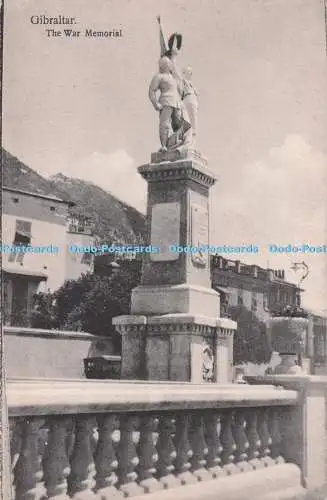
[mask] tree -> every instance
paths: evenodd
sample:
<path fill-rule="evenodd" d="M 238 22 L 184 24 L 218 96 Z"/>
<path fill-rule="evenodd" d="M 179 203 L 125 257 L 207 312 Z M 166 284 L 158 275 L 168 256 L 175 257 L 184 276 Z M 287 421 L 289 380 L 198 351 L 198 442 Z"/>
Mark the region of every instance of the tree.
<path fill-rule="evenodd" d="M 272 352 L 268 337 L 266 324 L 258 319 L 254 314 L 242 305 L 229 307 L 229 315 L 238 325 L 234 338 L 234 363 L 235 365 L 249 362 L 257 364 L 268 363 L 270 360 Z"/>
<path fill-rule="evenodd" d="M 83 331 L 101 336 L 111 336 L 118 352 L 120 351 L 121 339 L 112 324 L 112 318 L 120 315 L 129 314 L 131 291 L 140 283 L 140 269 L 129 266 L 120 269 L 117 273 L 113 273 L 109 276 L 102 276 L 91 274 L 82 275 L 78 280 L 68 280 L 62 287 L 52 294 L 36 294 L 36 305 L 39 310 L 42 303 L 42 314 L 37 316 L 32 323 L 32 327 L 39 327 L 42 319 L 49 324 L 48 328 L 53 328 L 74 331 Z"/>
<path fill-rule="evenodd" d="M 56 324 L 56 320 L 54 315 L 54 311 L 53 304 L 54 298 L 52 294 L 46 293 L 39 293 L 33 309 L 31 313 L 30 322 L 32 327 L 36 328 L 45 329 L 50 329 L 54 328 Z"/>

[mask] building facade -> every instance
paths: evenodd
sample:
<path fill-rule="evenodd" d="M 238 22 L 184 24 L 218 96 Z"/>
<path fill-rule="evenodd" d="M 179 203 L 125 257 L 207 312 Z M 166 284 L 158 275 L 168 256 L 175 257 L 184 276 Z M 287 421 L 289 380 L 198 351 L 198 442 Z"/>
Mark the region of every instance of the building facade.
<path fill-rule="evenodd" d="M 6 187 L 2 188 L 2 251 L 4 319 L 6 325 L 26 325 L 33 306 L 35 292 L 55 291 L 68 279 L 75 279 L 85 272 L 93 270 L 93 259 L 78 253 L 74 254 L 69 251 L 69 244 L 76 243 L 86 246 L 93 243 L 93 237 L 90 232 L 72 231 L 71 219 L 68 212 L 74 204 L 56 197 Z M 6 245 L 18 247 L 42 247 L 48 249 L 41 252 L 22 252 L 6 250 Z"/>
<path fill-rule="evenodd" d="M 65 280 L 77 280 L 81 275 L 89 272 L 93 272 L 94 268 L 94 255 L 92 252 L 74 251 L 74 247 L 82 248 L 94 245 L 93 226 L 89 220 L 89 219 L 80 216 L 78 217 L 69 215 L 67 219 L 67 230 L 66 234 L 67 242 Z"/>
<path fill-rule="evenodd" d="M 320 374 L 327 375 L 327 314 L 325 311 L 317 312 L 313 311 L 309 311 L 309 319 L 312 319 L 313 339 L 314 344 L 313 347 L 314 352 L 313 355 L 313 369 L 315 374 L 320 375 Z"/>
<path fill-rule="evenodd" d="M 284 280 L 285 274 L 283 270 L 264 269 L 255 265 L 247 265 L 237 260 L 230 260 L 217 255 L 211 257 L 211 273 L 212 287 L 220 292 L 221 300 L 221 316 L 226 315 L 229 307 L 242 305 L 247 309 L 252 311 L 260 321 L 267 322 L 271 315 L 287 305 L 296 306 L 300 306 L 301 302 L 300 294 L 302 290 L 294 284 Z"/>
<path fill-rule="evenodd" d="M 220 300 L 221 316 L 227 315 L 229 307 L 243 305 L 254 313 L 260 321 L 267 323 L 273 314 L 277 313 L 287 306 L 301 307 L 301 294 L 304 290 L 292 283 L 285 281 L 285 274 L 283 270 L 264 269 L 258 266 L 244 264 L 239 261 L 228 260 L 220 256 L 212 256 L 211 265 L 212 287 L 220 292 Z M 313 343 L 312 362 L 312 372 L 318 374 L 327 374 L 327 311 L 317 312 L 309 310 L 305 310 L 310 321 L 310 328 L 312 332 Z"/>

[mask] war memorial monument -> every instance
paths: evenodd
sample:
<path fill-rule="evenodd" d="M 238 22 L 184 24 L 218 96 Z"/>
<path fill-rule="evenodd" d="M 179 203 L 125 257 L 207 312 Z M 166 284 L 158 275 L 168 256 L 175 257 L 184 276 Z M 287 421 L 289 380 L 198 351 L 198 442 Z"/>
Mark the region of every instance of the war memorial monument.
<path fill-rule="evenodd" d="M 181 74 L 178 64 L 183 42 L 181 33 L 174 33 L 167 41 L 161 21 L 158 16 L 161 52 L 157 72 L 152 78 L 149 88 L 149 98 L 159 118 L 159 135 L 161 146 L 158 152 L 152 153 L 150 163 L 139 167 L 138 172 L 148 183 L 147 218 L 147 244 L 161 250 L 144 256 L 141 284 L 132 291 L 130 315 L 117 317 L 112 321 L 122 336 L 122 378 L 131 379 L 166 380 L 200 382 L 227 382 L 232 380 L 233 348 L 233 337 L 237 324 L 229 319 L 219 317 L 219 294 L 211 288 L 210 272 L 209 237 L 210 212 L 209 205 L 209 191 L 216 181 L 214 173 L 209 169 L 207 160 L 195 147 L 198 113 L 198 102 L 197 91 L 192 82 L 192 70 L 188 65 Z M 175 246 L 179 251 L 171 252 L 170 245 Z"/>

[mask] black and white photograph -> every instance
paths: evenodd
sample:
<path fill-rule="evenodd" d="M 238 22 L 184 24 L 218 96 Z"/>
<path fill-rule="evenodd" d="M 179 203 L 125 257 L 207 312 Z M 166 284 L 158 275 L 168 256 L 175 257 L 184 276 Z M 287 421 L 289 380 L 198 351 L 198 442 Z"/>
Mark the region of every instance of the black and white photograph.
<path fill-rule="evenodd" d="M 2 203 L 1 218 L 1 499 L 6 500 L 218 500 L 327 500 L 327 0 L 4 0 L 1 4 L 2 125 L 1 130 Z"/>

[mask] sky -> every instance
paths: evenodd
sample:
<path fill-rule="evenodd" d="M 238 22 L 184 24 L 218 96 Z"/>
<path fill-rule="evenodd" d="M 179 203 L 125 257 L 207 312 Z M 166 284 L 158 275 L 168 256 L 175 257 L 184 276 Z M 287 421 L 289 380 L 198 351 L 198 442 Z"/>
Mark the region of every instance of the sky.
<path fill-rule="evenodd" d="M 178 30 L 184 36 L 179 66 L 192 65 L 195 86 L 199 89 L 199 128 L 197 148 L 208 159 L 210 168 L 219 179 L 211 191 L 211 243 L 215 245 L 252 243 L 260 246 L 260 255 L 241 257 L 244 262 L 285 269 L 287 280 L 297 283 L 301 275 L 290 270 L 292 263 L 304 260 L 311 270 L 304 284 L 304 306 L 316 309 L 327 309 L 326 255 L 277 255 L 266 252 L 267 243 L 327 245 L 326 202 L 327 113 L 325 28 L 323 0 L 166 0 L 160 4 L 154 0 L 6 0 L 5 5 L 4 61 L 3 147 L 41 174 L 49 176 L 59 172 L 94 182 L 144 213 L 146 204 L 146 185 L 137 172 L 137 166 L 150 162 L 150 153 L 159 149 L 158 118 L 148 99 L 148 84 L 158 68 L 159 38 L 156 17 L 160 13 L 168 34 Z M 81 31 L 80 38 L 48 37 L 45 25 L 31 23 L 31 16 L 74 16 L 77 22 L 72 28 Z M 97 30 L 122 29 L 123 37 L 92 39 L 83 37 L 86 28 Z"/>

